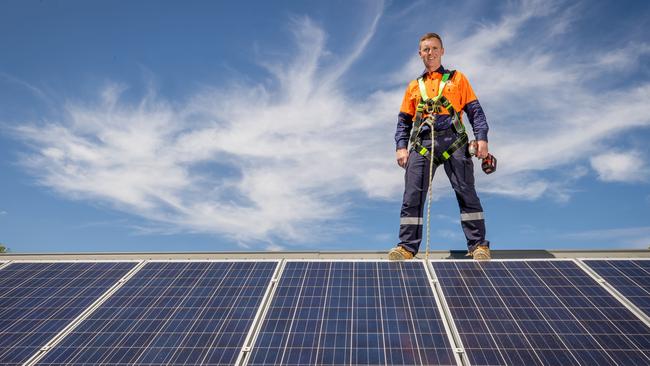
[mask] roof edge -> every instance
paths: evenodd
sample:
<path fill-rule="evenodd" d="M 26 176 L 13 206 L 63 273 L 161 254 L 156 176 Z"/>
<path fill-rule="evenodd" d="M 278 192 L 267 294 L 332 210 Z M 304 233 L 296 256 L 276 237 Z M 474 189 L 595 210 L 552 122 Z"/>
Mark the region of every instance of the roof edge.
<path fill-rule="evenodd" d="M 5 260 L 130 260 L 137 259 L 141 260 L 180 259 L 314 259 L 385 259 L 387 255 L 386 251 L 279 251 L 275 252 L 255 251 L 199 251 L 195 252 L 108 252 L 14 253 L 0 253 L 0 261 Z M 497 259 L 560 258 L 650 258 L 650 249 L 610 249 L 572 250 L 568 249 L 554 250 L 541 250 L 527 249 L 525 250 L 492 250 L 492 258 Z M 437 250 L 429 252 L 429 259 L 461 259 L 465 258 L 466 251 L 456 250 Z M 423 251 L 416 258 L 424 258 Z"/>

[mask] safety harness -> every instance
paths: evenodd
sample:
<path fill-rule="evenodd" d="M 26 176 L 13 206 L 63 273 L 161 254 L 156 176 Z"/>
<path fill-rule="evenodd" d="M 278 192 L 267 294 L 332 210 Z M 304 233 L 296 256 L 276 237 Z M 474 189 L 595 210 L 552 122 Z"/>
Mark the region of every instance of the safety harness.
<path fill-rule="evenodd" d="M 448 99 L 441 94 L 451 74 L 444 73 L 440 82 L 437 96 L 433 98 L 428 97 L 423 77 L 417 79 L 419 86 L 421 98 L 416 110 L 416 114 L 412 131 L 409 141 L 411 148 L 423 156 L 430 160 L 433 155 L 433 163 L 437 166 L 443 164 L 457 150 L 465 145 L 468 141 L 468 137 L 463 124 L 458 113 Z M 422 145 L 421 140 L 419 135 L 423 126 L 428 125 L 431 131 L 433 141 L 434 128 L 436 113 L 441 112 L 441 107 L 445 108 L 449 113 L 452 119 L 452 126 L 459 136 L 458 139 L 451 144 L 448 149 L 442 152 L 441 156 L 435 156 L 434 152 L 432 155 L 433 145 L 431 151 Z M 423 119 L 423 115 L 425 112 L 429 115 Z"/>

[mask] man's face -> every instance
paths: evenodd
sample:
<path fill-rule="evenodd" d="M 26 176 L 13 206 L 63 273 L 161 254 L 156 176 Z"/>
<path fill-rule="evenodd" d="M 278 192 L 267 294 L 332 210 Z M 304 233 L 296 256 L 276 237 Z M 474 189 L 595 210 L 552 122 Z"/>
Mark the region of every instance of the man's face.
<path fill-rule="evenodd" d="M 431 71 L 435 71 L 440 67 L 441 63 L 441 58 L 444 53 L 444 48 L 442 48 L 441 42 L 436 38 L 430 38 L 421 42 L 420 45 L 419 54 L 427 70 Z"/>

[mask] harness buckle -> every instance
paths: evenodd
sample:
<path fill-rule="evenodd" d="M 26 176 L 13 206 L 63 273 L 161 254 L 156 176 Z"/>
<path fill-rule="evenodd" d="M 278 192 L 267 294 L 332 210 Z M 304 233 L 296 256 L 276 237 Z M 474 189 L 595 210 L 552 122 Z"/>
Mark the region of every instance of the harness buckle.
<path fill-rule="evenodd" d="M 435 108 L 435 103 L 433 99 L 427 99 L 425 102 L 424 109 L 426 113 L 431 114 L 435 112 L 436 106 Z"/>

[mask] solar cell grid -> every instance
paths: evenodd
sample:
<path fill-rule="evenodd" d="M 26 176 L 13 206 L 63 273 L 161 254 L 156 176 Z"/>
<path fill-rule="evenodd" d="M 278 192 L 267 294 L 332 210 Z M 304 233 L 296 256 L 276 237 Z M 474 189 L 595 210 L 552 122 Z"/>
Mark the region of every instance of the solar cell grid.
<path fill-rule="evenodd" d="M 39 365 L 71 365 L 94 364 L 133 365 L 233 365 L 236 359 L 278 263 L 269 261 L 254 262 L 240 261 L 236 262 L 152 262 L 147 264 L 40 361 Z"/>
<path fill-rule="evenodd" d="M 584 262 L 618 291 L 640 309 L 648 316 L 650 316 L 650 260 L 584 260 Z"/>
<path fill-rule="evenodd" d="M 135 262 L 93 262 L 25 263 L 15 262 L 0 270 L 0 365 L 16 365 L 21 364 L 32 356 L 53 337 L 135 266 Z"/>
<path fill-rule="evenodd" d="M 253 348 L 248 365 L 456 365 L 455 359 L 446 333 L 422 262 L 392 263 L 388 262 L 320 261 L 292 262 L 287 262 Z"/>
<path fill-rule="evenodd" d="M 570 261 L 493 261 L 487 262 L 448 261 L 444 262 L 432 262 L 470 362 L 474 365 L 591 365 L 650 364 L 650 329 L 575 264 Z"/>

